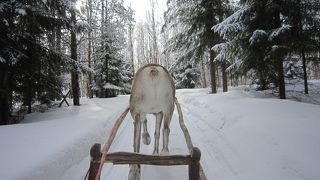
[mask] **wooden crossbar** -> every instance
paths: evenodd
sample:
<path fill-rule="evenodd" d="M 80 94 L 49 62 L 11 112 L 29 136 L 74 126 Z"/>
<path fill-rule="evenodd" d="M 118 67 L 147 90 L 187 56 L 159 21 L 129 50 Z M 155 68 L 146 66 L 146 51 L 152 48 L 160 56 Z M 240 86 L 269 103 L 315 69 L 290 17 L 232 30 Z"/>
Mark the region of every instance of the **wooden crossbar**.
<path fill-rule="evenodd" d="M 105 162 L 110 162 L 116 165 L 127 164 L 140 164 L 153 165 L 164 166 L 185 165 L 189 165 L 189 180 L 199 180 L 200 176 L 200 161 L 201 153 L 198 148 L 194 147 L 191 155 L 168 155 L 164 156 L 160 155 L 149 155 L 137 153 L 127 152 L 119 152 L 109 153 L 106 155 Z M 90 153 L 91 157 L 91 160 L 89 174 L 89 180 L 94 180 L 98 172 L 99 166 L 101 163 L 101 157 L 102 153 L 100 144 L 95 144 L 91 149 Z"/>
<path fill-rule="evenodd" d="M 136 153 L 128 152 L 114 152 L 116 153 L 111 153 L 107 154 L 106 162 L 111 162 L 114 164 L 137 164 L 158 165 L 171 165 L 169 166 L 176 165 L 187 165 L 191 163 L 191 156 L 189 155 L 181 155 L 161 156 L 149 155 Z"/>

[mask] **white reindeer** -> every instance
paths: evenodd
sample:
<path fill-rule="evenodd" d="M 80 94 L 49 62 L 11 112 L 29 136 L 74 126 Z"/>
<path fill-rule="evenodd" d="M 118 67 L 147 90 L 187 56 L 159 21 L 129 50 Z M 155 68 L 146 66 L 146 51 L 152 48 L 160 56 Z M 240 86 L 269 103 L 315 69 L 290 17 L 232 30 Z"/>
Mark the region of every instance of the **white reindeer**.
<path fill-rule="evenodd" d="M 162 66 L 157 64 L 148 64 L 139 69 L 136 74 L 133 82 L 131 94 L 130 99 L 130 109 L 131 115 L 134 121 L 134 152 L 140 152 L 140 146 L 141 124 L 143 121 L 143 131 L 142 138 L 144 144 L 150 144 L 150 138 L 149 134 L 147 130 L 147 123 L 146 114 L 154 114 L 156 117 L 156 125 L 154 137 L 155 137 L 154 149 L 153 154 L 159 154 L 159 144 L 160 130 L 162 119 L 164 119 L 163 134 L 163 146 L 161 154 L 168 154 L 169 150 L 168 149 L 169 135 L 170 131 L 169 127 L 174 109 L 175 92 L 175 88 L 174 83 L 170 75 L 166 69 Z M 140 180 L 140 165 L 130 165 L 129 180 Z"/>

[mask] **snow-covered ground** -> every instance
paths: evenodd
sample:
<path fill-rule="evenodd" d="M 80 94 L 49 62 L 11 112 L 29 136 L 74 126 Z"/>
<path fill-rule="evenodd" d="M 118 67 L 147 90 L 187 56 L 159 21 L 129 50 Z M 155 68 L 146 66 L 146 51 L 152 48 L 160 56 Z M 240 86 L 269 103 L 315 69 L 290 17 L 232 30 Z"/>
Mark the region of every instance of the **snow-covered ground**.
<path fill-rule="evenodd" d="M 246 87 L 235 88 L 226 93 L 208 94 L 209 89 L 177 90 L 177 96 L 182 106 L 186 125 L 190 132 L 194 145 L 200 148 L 202 153 L 201 162 L 208 180 L 284 180 L 320 180 L 320 138 L 319 134 L 320 126 L 320 106 L 317 105 L 319 92 L 318 83 L 314 82 L 315 86 L 309 96 L 297 96 L 303 98 L 290 98 L 296 100 L 310 102 L 314 104 L 270 98 L 272 93 L 255 92 Z M 43 113 L 35 113 L 27 116 L 25 121 L 21 124 L 5 126 L 0 126 L 0 178 L 6 180 L 26 179 L 39 180 L 80 180 L 84 178 L 89 165 L 89 149 L 95 143 L 104 143 L 115 120 L 128 104 L 129 96 L 121 96 L 116 98 L 104 99 L 82 99 L 81 107 L 65 107 L 57 109 L 52 109 Z M 142 179 L 187 179 L 187 166 L 172 167 L 142 166 Z M 121 126 L 110 151 L 132 151 L 133 127 L 131 117 L 128 115 Z M 179 127 L 177 112 L 172 119 L 169 149 L 171 154 L 187 154 L 187 149 L 183 135 Z M 116 166 L 105 164 L 101 179 L 127 179 L 128 169 L 127 165 Z M 142 144 L 141 149 L 143 153 L 151 154 L 153 149 L 153 142 L 148 146 Z M 154 130 L 154 117 L 148 116 L 149 131 L 152 136 Z"/>

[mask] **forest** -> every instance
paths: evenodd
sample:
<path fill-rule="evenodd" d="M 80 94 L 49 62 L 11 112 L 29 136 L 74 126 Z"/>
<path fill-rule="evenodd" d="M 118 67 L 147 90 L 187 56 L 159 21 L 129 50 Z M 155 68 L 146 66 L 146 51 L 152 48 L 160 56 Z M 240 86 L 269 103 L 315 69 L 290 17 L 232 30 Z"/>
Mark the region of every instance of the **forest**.
<path fill-rule="evenodd" d="M 176 88 L 210 88 L 210 92 L 216 94 L 221 86 L 223 92 L 227 92 L 229 86 L 254 85 L 257 91 L 273 89 L 280 99 L 286 99 L 286 85 L 289 80 L 302 80 L 304 85 L 303 93 L 308 94 L 308 80 L 320 79 L 320 2 L 316 0 L 195 0 L 167 0 L 164 13 L 159 12 L 159 1 L 149 0 L 148 9 L 143 18 L 135 18 L 136 13 L 128 2 L 122 0 L 3 0 L 0 3 L 0 125 L 13 124 L 13 117 L 18 113 L 32 113 L 36 108 L 56 106 L 67 93 L 71 95 L 73 105 L 79 106 L 81 98 L 100 98 L 111 97 L 121 94 L 129 94 L 134 73 L 140 67 L 149 63 L 161 64 L 168 69 L 175 81 Z"/>

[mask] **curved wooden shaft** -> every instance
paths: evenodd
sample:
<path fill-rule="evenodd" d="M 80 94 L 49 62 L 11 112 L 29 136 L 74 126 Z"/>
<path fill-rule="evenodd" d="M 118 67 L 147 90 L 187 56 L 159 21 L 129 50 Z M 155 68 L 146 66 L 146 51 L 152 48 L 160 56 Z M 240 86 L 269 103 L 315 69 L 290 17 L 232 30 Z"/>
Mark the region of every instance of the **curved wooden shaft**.
<path fill-rule="evenodd" d="M 128 106 L 125 110 L 117 120 L 114 125 L 109 136 L 107 141 L 105 145 L 104 146 L 100 162 L 104 162 L 108 151 L 116 135 L 118 129 L 126 116 L 130 109 Z M 99 167 L 95 180 L 99 180 L 100 178 L 101 173 L 104 163 L 100 163 Z"/>

